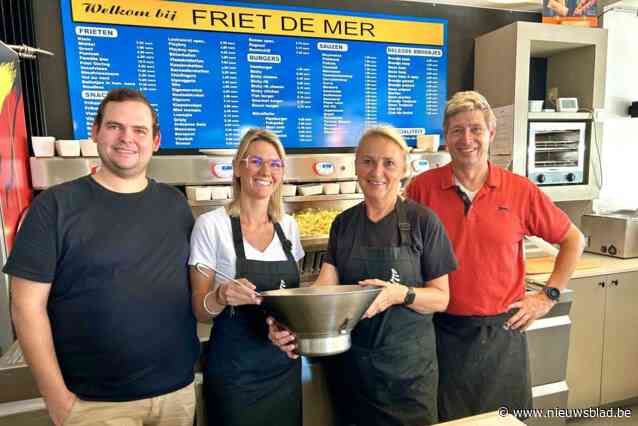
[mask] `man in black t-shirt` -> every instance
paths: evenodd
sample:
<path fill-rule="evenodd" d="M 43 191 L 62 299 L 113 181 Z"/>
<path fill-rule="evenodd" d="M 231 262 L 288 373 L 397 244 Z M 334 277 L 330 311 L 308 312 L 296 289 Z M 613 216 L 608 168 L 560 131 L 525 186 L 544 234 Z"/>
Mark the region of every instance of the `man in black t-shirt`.
<path fill-rule="evenodd" d="M 187 266 L 190 233 L 193 226 L 192 214 L 183 196 L 176 189 L 146 178 L 147 168 L 153 153 L 159 148 L 160 138 L 156 113 L 142 93 L 129 89 L 113 89 L 99 106 L 92 129 L 92 137 L 97 145 L 102 165 L 95 174 L 53 187 L 36 197 L 17 236 L 14 248 L 3 270 L 11 276 L 12 316 L 19 341 L 54 425 L 135 425 L 192 426 L 194 413 L 193 367 L 199 348 L 190 302 Z"/>

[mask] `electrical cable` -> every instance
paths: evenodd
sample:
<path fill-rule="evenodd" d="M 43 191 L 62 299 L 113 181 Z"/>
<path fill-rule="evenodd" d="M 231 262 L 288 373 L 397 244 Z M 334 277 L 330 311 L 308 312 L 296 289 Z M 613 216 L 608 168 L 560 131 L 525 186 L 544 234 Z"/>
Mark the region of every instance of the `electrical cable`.
<path fill-rule="evenodd" d="M 593 172 L 594 170 L 594 177 L 598 183 L 598 187 L 602 189 L 604 181 L 602 162 L 601 148 L 598 140 L 597 123 L 596 114 L 594 110 L 587 108 L 581 108 L 580 110 L 591 113 L 592 115 L 592 131 L 594 138 L 594 145 L 596 150 L 596 154 L 598 158 L 598 162 L 594 162 Z M 596 174 L 596 164 L 598 167 L 598 174 Z"/>

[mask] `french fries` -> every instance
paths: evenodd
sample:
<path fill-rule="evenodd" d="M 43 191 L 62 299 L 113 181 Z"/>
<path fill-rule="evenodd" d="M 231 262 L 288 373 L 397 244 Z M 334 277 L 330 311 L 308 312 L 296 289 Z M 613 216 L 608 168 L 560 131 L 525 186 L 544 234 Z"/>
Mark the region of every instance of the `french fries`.
<path fill-rule="evenodd" d="M 336 209 L 305 209 L 292 214 L 299 226 L 300 234 L 300 238 L 319 237 L 327 237 L 329 233 L 331 225 L 334 219 L 341 211 Z"/>

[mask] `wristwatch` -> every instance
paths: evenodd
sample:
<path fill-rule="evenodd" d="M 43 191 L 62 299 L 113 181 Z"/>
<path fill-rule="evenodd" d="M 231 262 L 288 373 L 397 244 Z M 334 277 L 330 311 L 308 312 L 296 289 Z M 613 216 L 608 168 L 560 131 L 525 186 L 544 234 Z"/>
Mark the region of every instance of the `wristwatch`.
<path fill-rule="evenodd" d="M 404 300 L 403 303 L 404 306 L 408 306 L 412 304 L 414 302 L 416 295 L 413 287 L 408 287 L 408 291 L 407 292 Z"/>
<path fill-rule="evenodd" d="M 547 287 L 543 287 L 543 291 L 548 298 L 553 301 L 556 302 L 559 300 L 560 296 L 560 290 L 554 287 L 550 287 L 546 286 Z"/>

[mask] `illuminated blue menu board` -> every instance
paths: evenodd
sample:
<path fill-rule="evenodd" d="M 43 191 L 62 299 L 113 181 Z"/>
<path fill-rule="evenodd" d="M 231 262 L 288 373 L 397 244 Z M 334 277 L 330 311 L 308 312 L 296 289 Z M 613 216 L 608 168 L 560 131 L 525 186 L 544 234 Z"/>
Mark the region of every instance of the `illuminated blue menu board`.
<path fill-rule="evenodd" d="M 110 88 L 126 86 L 141 89 L 158 110 L 163 149 L 234 148 L 240 136 L 249 127 L 264 127 L 276 132 L 286 148 L 335 148 L 355 146 L 359 136 L 366 127 L 377 124 L 390 124 L 400 129 L 411 145 L 419 134 L 442 133 L 442 118 L 447 86 L 447 24 L 446 20 L 417 18 L 228 2 L 190 2 L 127 0 L 61 0 L 62 18 L 73 125 L 76 138 L 88 138 L 93 119 L 100 101 Z"/>

